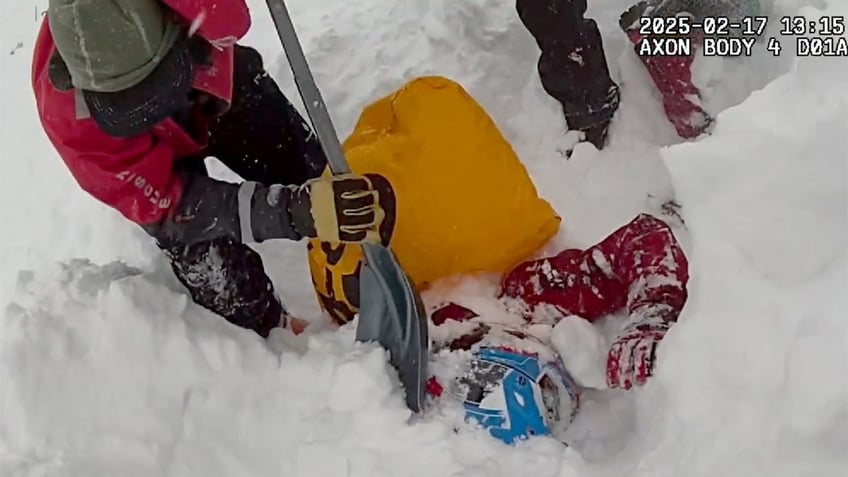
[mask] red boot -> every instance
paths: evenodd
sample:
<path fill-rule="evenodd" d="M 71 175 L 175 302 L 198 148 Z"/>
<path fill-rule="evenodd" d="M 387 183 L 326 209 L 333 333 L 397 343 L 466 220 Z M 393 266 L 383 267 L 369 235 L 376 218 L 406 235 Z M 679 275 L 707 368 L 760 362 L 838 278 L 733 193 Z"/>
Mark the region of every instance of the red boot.
<path fill-rule="evenodd" d="M 693 84 L 691 70 L 694 59 L 694 54 L 687 56 L 655 56 L 639 55 L 640 45 L 644 38 L 640 33 L 640 24 L 638 20 L 646 8 L 646 2 L 641 2 L 622 14 L 619 25 L 634 45 L 634 50 L 641 60 L 662 96 L 664 109 L 667 117 L 682 138 L 689 139 L 695 138 L 706 131 L 715 120 L 701 107 L 701 95 L 699 89 Z M 699 40 L 693 36 L 693 45 L 698 44 Z"/>

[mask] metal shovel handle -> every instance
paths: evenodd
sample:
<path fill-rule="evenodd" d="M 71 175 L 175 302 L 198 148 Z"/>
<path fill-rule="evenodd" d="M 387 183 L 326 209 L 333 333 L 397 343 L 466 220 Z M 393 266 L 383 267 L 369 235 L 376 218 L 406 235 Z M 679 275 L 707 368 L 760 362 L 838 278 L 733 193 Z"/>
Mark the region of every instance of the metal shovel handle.
<path fill-rule="evenodd" d="M 292 69 L 296 85 L 303 100 L 307 113 L 328 160 L 330 168 L 333 174 L 341 174 L 351 172 L 325 103 L 315 82 L 284 1 L 266 0 L 274 18 L 281 41 L 285 46 L 284 50 Z"/>

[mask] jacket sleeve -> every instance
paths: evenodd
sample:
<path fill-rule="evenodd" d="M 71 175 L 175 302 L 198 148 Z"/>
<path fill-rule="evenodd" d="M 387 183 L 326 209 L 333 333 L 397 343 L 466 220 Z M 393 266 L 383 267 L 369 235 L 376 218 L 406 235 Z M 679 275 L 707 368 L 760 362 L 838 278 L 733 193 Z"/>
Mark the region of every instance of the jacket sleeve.
<path fill-rule="evenodd" d="M 653 216 L 641 214 L 594 246 L 584 250 L 566 250 L 553 257 L 523 263 L 511 271 L 502 282 L 501 296 L 518 300 L 529 307 L 529 317 L 540 307 L 550 306 L 560 314 L 573 314 L 592 320 L 625 308 L 631 316 L 657 310 L 666 321 L 675 321 L 687 298 L 688 261 L 668 225 Z"/>
<path fill-rule="evenodd" d="M 157 222 L 168 215 L 181 198 L 184 184 L 173 172 L 174 161 L 172 152 L 166 141 L 159 140 L 151 133 L 127 139 L 112 137 L 104 133 L 89 119 L 53 124 L 49 112 L 45 111 L 45 130 L 70 171 L 80 186 L 98 200 L 116 209 L 129 220 L 141 225 Z"/>
<path fill-rule="evenodd" d="M 261 242 L 271 239 L 301 240 L 305 235 L 314 236 L 314 227 L 311 220 L 308 196 L 301 187 L 293 186 L 274 185 L 269 187 L 255 182 L 247 182 L 237 185 L 216 180 L 197 173 L 189 172 L 180 176 L 185 186 L 182 198 L 169 214 L 157 222 L 142 227 L 163 246 L 186 245 L 222 237 L 228 237 L 241 242 Z"/>
<path fill-rule="evenodd" d="M 47 133 L 80 186 L 98 200 L 114 208 L 131 221 L 141 226 L 162 244 L 190 244 L 226 236 L 238 241 L 259 242 L 274 238 L 297 240 L 312 232 L 308 195 L 301 188 L 278 186 L 267 187 L 256 183 L 232 184 L 210 178 L 199 172 L 176 172 L 173 153 L 166 141 L 152 133 L 130 138 L 114 138 L 100 131 L 92 120 L 74 121 L 73 126 L 53 124 L 48 118 L 45 123 Z"/>
<path fill-rule="evenodd" d="M 244 0 L 163 0 L 163 3 L 180 16 L 189 24 L 198 25 L 197 33 L 212 44 L 230 46 L 246 34 L 251 24 L 249 10 Z"/>

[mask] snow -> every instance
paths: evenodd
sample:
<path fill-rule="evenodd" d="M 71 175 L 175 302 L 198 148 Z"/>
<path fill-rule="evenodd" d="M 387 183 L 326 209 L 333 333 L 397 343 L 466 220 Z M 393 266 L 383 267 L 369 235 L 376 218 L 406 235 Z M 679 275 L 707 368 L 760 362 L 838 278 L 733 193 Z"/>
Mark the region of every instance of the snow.
<path fill-rule="evenodd" d="M 0 169 L 0 219 L 5 231 L 0 252 L 0 475 L 4 476 L 473 476 L 808 476 L 848 474 L 848 191 L 848 91 L 844 86 L 848 63 L 838 58 L 794 58 L 788 46 L 779 59 L 763 52 L 746 59 L 699 61 L 695 77 L 706 91 L 705 108 L 719 117 L 713 135 L 683 144 L 663 115 L 657 92 L 615 23 L 627 1 L 590 2 L 589 14 L 599 22 L 613 75 L 622 87 L 623 99 L 604 152 L 580 143 L 569 160 L 562 152 L 575 146 L 575 134 L 562 134 L 563 118 L 537 82 L 535 45 L 518 20 L 512 3 L 492 0 L 323 0 L 289 0 L 289 9 L 341 137 L 348 134 L 363 106 L 419 74 L 442 74 L 460 82 L 486 108 L 530 170 L 540 191 L 564 217 L 562 231 L 540 254 L 593 243 L 643 210 L 670 220 L 691 261 L 690 297 L 682 317 L 661 345 L 657 376 L 637 392 L 588 390 L 572 430 L 572 448 L 542 437 L 510 448 L 461 423 L 456 409 L 446 404 L 412 421 L 381 349 L 354 344 L 352 326 L 336 331 L 321 321 L 310 287 L 303 244 L 265 243 L 259 249 L 290 310 L 317 324 L 301 338 L 279 331 L 267 343 L 192 304 L 147 236 L 80 191 L 39 129 L 29 85 L 29 54 L 45 1 L 7 6 L 0 21 L 0 47 L 6 52 L 0 100 L 0 143 L 8 145 Z M 492 302 L 492 277 L 447 281 L 425 296 L 428 306 L 452 299 L 504 324 L 512 318 Z M 263 1 L 250 0 L 255 22 L 246 41 L 265 54 L 266 64 L 292 99 L 297 96 Z M 776 0 L 766 3 L 772 35 L 781 15 L 847 15 L 848 4 L 840 0 Z M 553 333 L 560 344 L 589 348 L 578 368 L 597 371 L 603 336 L 585 337 L 586 327 L 564 325 Z M 450 358 L 439 355 L 434 369 L 452 367 Z M 615 316 L 600 331 L 616 328 Z M 236 179 L 219 167 L 219 176 Z"/>
<path fill-rule="evenodd" d="M 554 326 L 551 334 L 550 341 L 557 352 L 567 364 L 568 372 L 578 385 L 582 387 L 597 389 L 606 389 L 606 377 L 605 358 L 610 344 L 598 329 L 586 320 L 575 316 L 567 316 Z"/>

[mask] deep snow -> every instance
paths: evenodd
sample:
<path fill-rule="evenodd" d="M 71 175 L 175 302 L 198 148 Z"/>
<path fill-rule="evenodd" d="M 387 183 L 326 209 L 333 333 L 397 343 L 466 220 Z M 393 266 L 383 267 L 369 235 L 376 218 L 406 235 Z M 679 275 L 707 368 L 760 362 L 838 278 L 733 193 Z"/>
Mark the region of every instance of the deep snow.
<path fill-rule="evenodd" d="M 529 168 L 539 189 L 564 217 L 563 230 L 541 253 L 593 243 L 640 211 L 662 214 L 664 202 L 676 198 L 685 224 L 667 214 L 691 261 L 690 299 L 681 320 L 663 343 L 657 377 L 636 393 L 593 391 L 572 430 L 573 450 L 544 438 L 511 449 L 472 429 L 455 434 L 456 410 L 440 408 L 411 424 L 380 349 L 353 345 L 353 329 L 316 329 L 306 338 L 276 335 L 269 345 L 191 304 L 146 236 L 79 191 L 39 129 L 28 82 L 30 52 L 37 25 L 31 3 L 6 7 L 0 22 L 0 51 L 6 52 L 0 101 L 0 143 L 8 145 L 0 169 L 0 221 L 4 226 L 0 285 L 0 476 L 449 476 L 701 476 L 811 476 L 848 474 L 848 100 L 846 59 L 793 58 L 788 47 L 778 59 L 760 49 L 753 59 L 700 61 L 696 71 L 710 112 L 721 112 L 714 135 L 682 145 L 665 119 L 653 86 L 615 23 L 626 0 L 591 1 L 589 14 L 599 21 L 614 78 L 623 86 L 623 103 L 611 130 L 612 144 L 601 153 L 580 144 L 569 161 L 559 152 L 572 146 L 556 104 L 543 93 L 535 73 L 536 49 L 509 2 L 490 0 L 323 0 L 289 0 L 291 13 L 341 136 L 349 132 L 363 106 L 417 75 L 442 74 L 460 82 L 488 111 Z M 260 248 L 282 296 L 295 312 L 320 323 L 301 244 L 265 243 Z M 256 19 L 246 42 L 260 48 L 271 71 L 293 99 L 296 93 L 263 1 L 249 1 Z M 451 297 L 497 319 L 490 280 L 466 279 L 443 284 L 424 298 L 429 304 Z M 848 4 L 840 0 L 766 0 L 772 31 L 781 15 L 848 15 Z M 565 345 L 597 344 L 596 339 L 574 339 L 583 329 L 556 338 Z"/>

